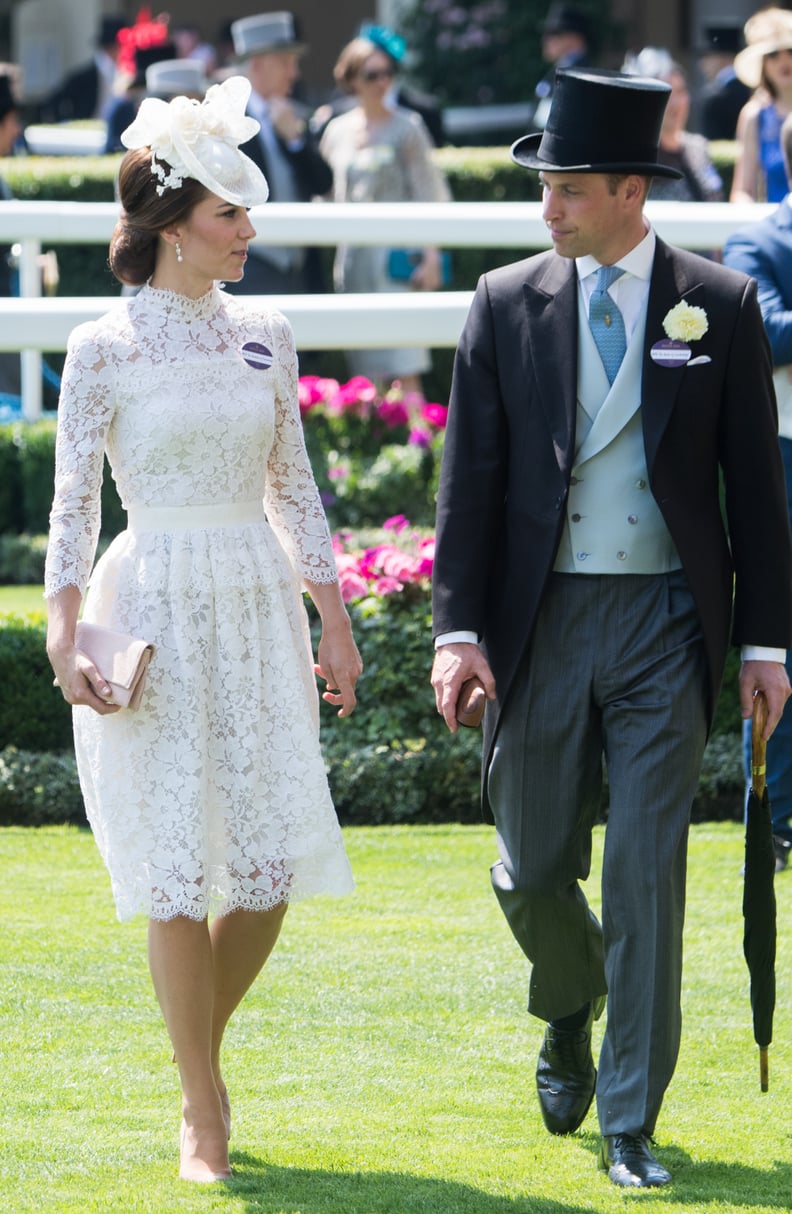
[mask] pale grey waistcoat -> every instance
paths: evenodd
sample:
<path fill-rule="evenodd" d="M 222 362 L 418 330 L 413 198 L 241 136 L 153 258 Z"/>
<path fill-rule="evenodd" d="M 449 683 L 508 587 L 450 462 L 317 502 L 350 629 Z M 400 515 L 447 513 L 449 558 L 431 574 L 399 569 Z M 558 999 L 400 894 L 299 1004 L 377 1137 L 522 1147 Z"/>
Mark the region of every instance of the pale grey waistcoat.
<path fill-rule="evenodd" d="M 679 555 L 649 487 L 640 411 L 641 373 L 647 306 L 645 300 L 615 381 L 610 387 L 579 292 L 578 304 L 579 322 L 576 451 L 567 501 L 564 530 L 554 566 L 556 572 L 655 574 L 682 567 Z"/>

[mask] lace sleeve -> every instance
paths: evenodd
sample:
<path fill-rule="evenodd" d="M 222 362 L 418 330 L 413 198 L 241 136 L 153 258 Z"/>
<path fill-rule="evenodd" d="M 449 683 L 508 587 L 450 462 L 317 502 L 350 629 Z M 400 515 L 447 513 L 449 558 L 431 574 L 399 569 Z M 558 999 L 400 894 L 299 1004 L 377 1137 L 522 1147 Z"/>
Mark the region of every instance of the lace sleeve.
<path fill-rule="evenodd" d="M 84 593 L 94 558 L 100 525 L 101 509 L 100 497 L 106 436 L 113 414 L 112 369 L 91 324 L 89 332 L 75 330 L 70 339 L 63 373 L 58 412 L 54 499 L 50 517 L 50 531 L 45 570 L 45 596 L 49 597 L 72 584 Z"/>
<path fill-rule="evenodd" d="M 331 583 L 337 579 L 337 570 L 327 522 L 306 450 L 298 402 L 297 358 L 291 327 L 283 316 L 276 315 L 272 318 L 276 363 L 278 370 L 275 406 L 275 433 L 268 463 L 265 497 L 265 508 L 269 521 L 302 578 L 317 583 Z"/>

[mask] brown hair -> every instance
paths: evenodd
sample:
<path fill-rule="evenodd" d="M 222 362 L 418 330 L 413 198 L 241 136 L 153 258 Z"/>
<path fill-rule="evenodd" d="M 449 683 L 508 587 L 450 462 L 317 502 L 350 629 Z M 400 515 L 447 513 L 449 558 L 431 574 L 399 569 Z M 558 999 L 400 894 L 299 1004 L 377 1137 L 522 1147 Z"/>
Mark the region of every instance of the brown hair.
<path fill-rule="evenodd" d="M 118 184 L 122 212 L 111 237 L 109 252 L 110 268 L 117 279 L 126 285 L 139 286 L 146 282 L 154 272 L 158 248 L 159 233 L 171 224 L 181 222 L 208 193 L 205 187 L 192 178 L 185 178 L 179 189 L 166 188 L 160 196 L 157 192 L 158 177 L 152 172 L 150 148 L 128 150 L 121 163 Z M 161 161 L 167 172 L 171 167 Z"/>
<path fill-rule="evenodd" d="M 349 94 L 355 93 L 355 79 L 362 69 L 364 64 L 371 55 L 380 51 L 379 47 L 364 37 L 359 37 L 354 39 L 343 48 L 335 65 L 333 73 L 336 84 Z M 386 52 L 382 51 L 386 58 L 390 59 Z"/>

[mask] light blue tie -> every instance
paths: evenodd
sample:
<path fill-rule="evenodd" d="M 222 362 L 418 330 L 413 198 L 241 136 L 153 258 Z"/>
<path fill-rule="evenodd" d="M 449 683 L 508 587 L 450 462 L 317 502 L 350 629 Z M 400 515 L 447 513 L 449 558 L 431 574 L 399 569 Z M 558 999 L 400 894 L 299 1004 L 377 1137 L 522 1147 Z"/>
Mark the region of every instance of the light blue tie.
<path fill-rule="evenodd" d="M 610 384 L 613 384 L 626 351 L 626 338 L 623 315 L 608 293 L 609 286 L 625 272 L 619 266 L 601 266 L 597 272 L 597 282 L 589 304 L 589 324 Z"/>

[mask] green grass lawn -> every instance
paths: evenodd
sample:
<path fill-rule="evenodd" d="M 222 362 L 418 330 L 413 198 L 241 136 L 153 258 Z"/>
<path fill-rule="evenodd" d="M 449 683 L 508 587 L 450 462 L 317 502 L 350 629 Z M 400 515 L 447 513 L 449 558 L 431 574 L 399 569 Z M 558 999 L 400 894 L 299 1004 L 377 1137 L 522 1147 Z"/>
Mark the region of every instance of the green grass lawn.
<path fill-rule="evenodd" d="M 46 606 L 43 597 L 43 586 L 39 585 L 29 586 L 0 586 L 0 615 L 10 613 L 45 612 Z"/>
<path fill-rule="evenodd" d="M 0 830 L 0 1070 L 3 1098 L 0 1180 L 0 1210 L 6 1212 L 168 1214 L 172 1211 L 286 1214 L 607 1214 L 638 1200 L 670 1214 L 788 1211 L 792 1198 L 792 871 L 779 876 L 778 998 L 769 1094 L 761 1095 L 741 948 L 741 830 L 731 824 L 695 827 L 691 843 L 682 1054 L 658 1127 L 658 1155 L 674 1171 L 674 1188 L 635 1195 L 616 1190 L 596 1169 L 597 1131 L 593 1111 L 575 1136 L 553 1139 L 544 1131 L 533 1091 L 533 1070 L 542 1027 L 524 1012 L 527 970 L 489 889 L 488 865 L 495 855 L 493 833 L 485 827 L 357 828 L 345 832 L 359 888 L 346 900 L 317 899 L 291 909 L 278 950 L 229 1029 L 225 1071 L 233 1101 L 232 1183 L 204 1188 L 177 1181 L 178 1083 L 146 970 L 144 921 L 117 925 L 106 878 L 89 832 L 70 828 Z"/>

